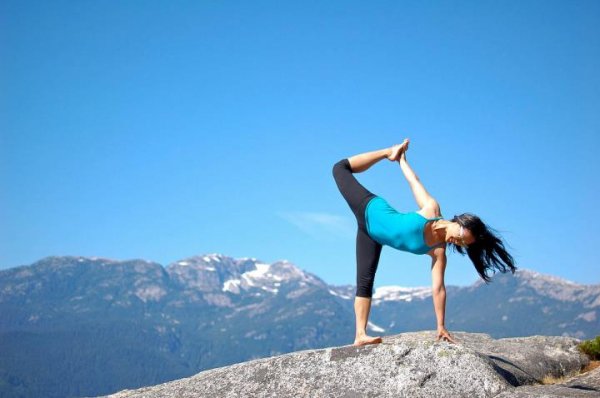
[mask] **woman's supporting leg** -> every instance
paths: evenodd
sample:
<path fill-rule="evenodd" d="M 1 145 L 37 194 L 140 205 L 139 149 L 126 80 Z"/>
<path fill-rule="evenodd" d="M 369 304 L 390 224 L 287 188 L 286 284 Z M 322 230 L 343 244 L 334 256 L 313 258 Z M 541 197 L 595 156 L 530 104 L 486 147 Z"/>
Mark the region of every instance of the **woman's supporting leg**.
<path fill-rule="evenodd" d="M 367 335 L 366 331 L 371 304 L 371 300 L 375 276 L 379 261 L 382 248 L 382 245 L 373 240 L 364 229 L 359 228 L 357 232 L 356 247 L 357 275 L 357 286 L 354 306 L 356 319 L 356 333 L 354 345 L 361 345 L 379 343 L 382 341 L 381 337 L 371 337 Z"/>
<path fill-rule="evenodd" d="M 363 297 L 355 296 L 354 306 L 356 321 L 356 333 L 355 338 L 354 345 L 361 345 L 377 343 L 381 343 L 382 340 L 381 337 L 371 337 L 367 335 L 366 330 L 367 325 L 371 306 L 371 297 Z"/>

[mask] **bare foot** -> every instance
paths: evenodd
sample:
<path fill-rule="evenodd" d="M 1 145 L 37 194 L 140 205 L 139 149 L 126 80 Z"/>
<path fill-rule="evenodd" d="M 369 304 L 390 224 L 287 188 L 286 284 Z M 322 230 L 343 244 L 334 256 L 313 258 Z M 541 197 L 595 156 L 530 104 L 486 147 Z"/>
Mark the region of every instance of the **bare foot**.
<path fill-rule="evenodd" d="M 361 346 L 371 344 L 377 344 L 382 343 L 382 338 L 378 336 L 377 337 L 363 336 L 359 338 L 356 338 L 353 345 L 356 346 Z"/>
<path fill-rule="evenodd" d="M 405 139 L 402 144 L 392 146 L 390 149 L 390 152 L 387 158 L 391 161 L 397 161 L 399 160 L 402 153 L 408 149 L 409 140 Z"/>

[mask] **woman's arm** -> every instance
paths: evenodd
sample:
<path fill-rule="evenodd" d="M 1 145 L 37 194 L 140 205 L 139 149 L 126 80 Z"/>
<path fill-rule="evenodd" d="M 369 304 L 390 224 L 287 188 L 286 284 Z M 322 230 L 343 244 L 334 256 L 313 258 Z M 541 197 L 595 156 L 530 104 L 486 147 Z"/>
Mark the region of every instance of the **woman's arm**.
<path fill-rule="evenodd" d="M 422 209 L 427 206 L 432 206 L 435 214 L 440 214 L 439 206 L 436 201 L 427 191 L 418 177 L 407 162 L 405 152 L 403 152 L 399 160 L 400 167 L 404 175 L 410 186 L 416 201 L 420 209 Z"/>
<path fill-rule="evenodd" d="M 445 248 L 436 248 L 432 256 L 432 293 L 435 312 L 437 320 L 437 340 L 446 339 L 451 342 L 456 343 L 445 327 L 445 317 L 446 295 L 444 280 L 444 276 L 447 258 L 446 260 Z"/>

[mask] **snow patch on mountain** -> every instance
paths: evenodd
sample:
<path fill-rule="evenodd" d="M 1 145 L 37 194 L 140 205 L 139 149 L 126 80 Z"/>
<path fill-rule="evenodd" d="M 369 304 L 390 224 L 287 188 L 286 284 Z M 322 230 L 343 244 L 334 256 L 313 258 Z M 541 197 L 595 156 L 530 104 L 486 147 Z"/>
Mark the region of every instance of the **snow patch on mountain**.
<path fill-rule="evenodd" d="M 330 289 L 329 292 L 331 294 L 335 296 L 339 297 L 343 299 L 347 299 L 348 300 L 353 298 L 350 296 L 335 292 L 335 291 Z"/>
<path fill-rule="evenodd" d="M 263 279 L 267 278 L 272 274 L 269 274 L 270 265 L 261 263 L 255 263 L 256 269 L 251 271 L 246 272 L 242 274 L 242 277 L 247 279 L 252 286 L 253 284 L 253 280 L 258 279 Z"/>
<path fill-rule="evenodd" d="M 232 279 L 225 281 L 225 282 L 221 291 L 228 292 L 235 294 L 239 294 L 240 292 L 240 287 L 241 281 L 238 279 Z"/>
<path fill-rule="evenodd" d="M 242 289 L 246 290 L 249 288 L 260 288 L 263 290 L 273 293 L 277 293 L 278 289 L 272 286 L 276 281 L 280 281 L 282 279 L 269 273 L 270 266 L 269 264 L 261 263 L 256 263 L 255 265 L 256 269 L 242 273 L 238 278 L 229 279 L 224 282 L 222 290 L 230 292 L 230 293 L 239 294 Z"/>
<path fill-rule="evenodd" d="M 392 302 L 395 301 L 401 301 L 410 302 L 413 300 L 421 300 L 431 296 L 432 294 L 430 287 L 412 287 L 390 286 L 384 286 L 376 289 L 376 290 L 372 298 L 372 304 L 375 305 L 388 301 Z"/>
<path fill-rule="evenodd" d="M 235 294 L 240 294 L 241 290 L 260 289 L 274 295 L 279 292 L 279 288 L 282 284 L 297 283 L 301 288 L 318 285 L 326 288 L 326 284 L 314 276 L 301 270 L 293 264 L 286 260 L 279 261 L 272 264 L 263 263 L 255 260 L 250 260 L 255 264 L 247 264 L 255 267 L 242 273 L 232 273 L 231 277 L 224 282 L 222 290 Z M 247 258 L 242 261 L 249 262 Z M 241 260 L 234 260 L 239 263 Z"/>
<path fill-rule="evenodd" d="M 261 286 L 261 290 L 262 289 L 274 294 L 277 294 L 279 290 L 276 288 L 271 288 L 267 286 Z"/>
<path fill-rule="evenodd" d="M 150 285 L 139 288 L 135 291 L 135 295 L 139 298 L 144 302 L 146 302 L 150 300 L 155 301 L 159 301 L 162 296 L 166 295 L 166 291 L 162 287 L 155 285 Z"/>
<path fill-rule="evenodd" d="M 226 257 L 224 256 L 219 254 L 213 253 L 214 254 L 209 254 L 202 257 L 203 260 L 207 262 L 220 262 Z"/>
<path fill-rule="evenodd" d="M 385 329 L 384 329 L 379 326 L 375 324 L 370 321 L 368 321 L 367 328 L 373 331 L 374 332 L 381 333 L 385 332 Z"/>

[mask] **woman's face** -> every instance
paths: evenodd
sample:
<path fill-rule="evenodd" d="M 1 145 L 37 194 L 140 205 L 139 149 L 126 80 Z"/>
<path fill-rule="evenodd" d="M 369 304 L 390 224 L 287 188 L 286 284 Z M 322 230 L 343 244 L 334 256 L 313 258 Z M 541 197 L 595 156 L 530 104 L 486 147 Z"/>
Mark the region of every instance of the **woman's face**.
<path fill-rule="evenodd" d="M 461 226 L 457 223 L 453 223 L 455 224 L 449 229 L 449 233 L 447 237 L 447 242 L 466 248 L 469 245 L 475 242 L 475 239 L 473 235 L 470 230 Z"/>

